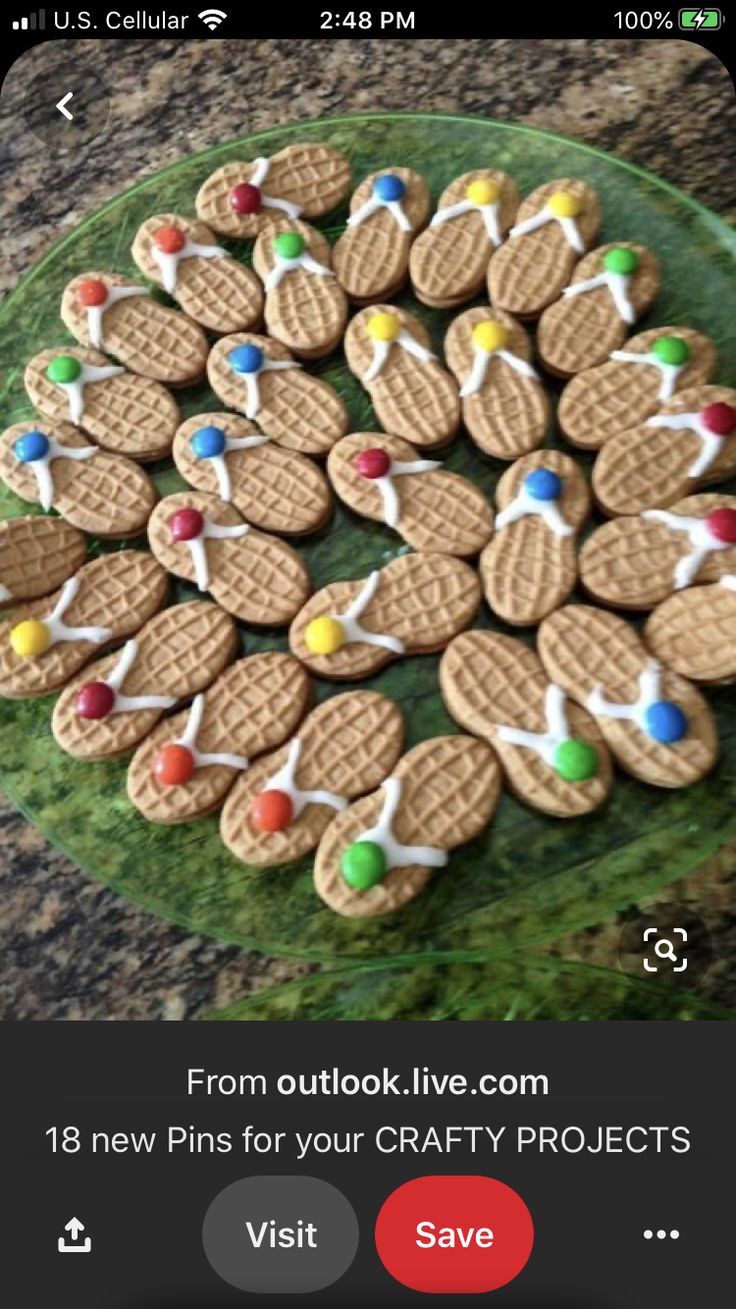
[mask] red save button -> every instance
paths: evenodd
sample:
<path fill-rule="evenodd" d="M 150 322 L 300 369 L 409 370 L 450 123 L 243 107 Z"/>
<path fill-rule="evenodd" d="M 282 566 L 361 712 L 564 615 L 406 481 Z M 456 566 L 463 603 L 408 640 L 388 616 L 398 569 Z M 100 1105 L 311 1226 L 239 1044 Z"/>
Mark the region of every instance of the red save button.
<path fill-rule="evenodd" d="M 526 1204 L 516 1192 L 498 1180 L 481 1176 L 429 1176 L 411 1180 L 394 1191 L 383 1204 L 376 1221 L 375 1240 L 381 1262 L 394 1279 L 413 1290 L 432 1294 L 485 1293 L 506 1285 L 520 1273 L 530 1257 L 534 1236 L 533 1222 Z"/>

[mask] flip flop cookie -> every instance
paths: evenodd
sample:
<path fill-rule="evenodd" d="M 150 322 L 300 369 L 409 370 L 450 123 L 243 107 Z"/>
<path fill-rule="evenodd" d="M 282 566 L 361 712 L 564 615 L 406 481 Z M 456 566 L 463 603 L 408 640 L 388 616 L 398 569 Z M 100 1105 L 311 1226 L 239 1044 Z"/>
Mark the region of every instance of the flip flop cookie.
<path fill-rule="evenodd" d="M 369 676 L 399 656 L 436 652 L 473 621 L 480 601 L 480 586 L 477 575 L 466 563 L 445 554 L 409 554 L 398 557 L 363 580 L 334 582 L 314 594 L 293 621 L 289 636 L 292 652 L 317 675 L 333 680 L 354 680 Z"/>
<path fill-rule="evenodd" d="M 540 357 L 547 371 L 564 378 L 603 363 L 613 351 L 623 346 L 635 322 L 652 304 L 660 288 L 660 262 L 646 247 L 627 242 L 601 246 L 583 257 L 575 268 L 570 282 L 563 290 L 560 298 L 543 311 L 537 330 L 537 346 Z"/>
<path fill-rule="evenodd" d="M 243 658 L 224 671 L 204 694 L 197 695 L 190 708 L 161 723 L 141 744 L 128 768 L 127 790 L 130 801 L 148 821 L 169 824 L 187 821 L 215 812 L 241 777 L 250 775 L 250 758 L 278 746 L 295 728 L 306 710 L 310 692 L 309 676 L 290 655 L 268 652 Z"/>
<path fill-rule="evenodd" d="M 249 162 L 232 161 L 222 166 L 206 179 L 196 196 L 196 211 L 200 219 L 221 235 L 243 239 L 254 239 L 270 223 L 281 217 L 314 219 L 322 217 L 338 205 L 347 195 L 351 182 L 350 162 L 338 149 L 321 143 L 307 142 L 290 145 L 269 158 L 261 157 Z"/>
<path fill-rule="evenodd" d="M 674 592 L 699 584 L 715 582 L 728 572 L 736 572 L 736 496 L 713 493 L 702 493 L 677 502 L 668 510 L 647 510 L 638 515 L 616 518 L 597 528 L 584 544 L 579 557 L 581 583 L 595 599 L 615 607 L 639 610 L 651 609 Z"/>
<path fill-rule="evenodd" d="M 223 403 L 258 424 L 260 430 L 285 449 L 308 455 L 324 455 L 349 428 L 349 416 L 345 404 L 329 383 L 306 372 L 281 343 L 269 337 L 240 333 L 222 339 L 215 344 L 208 359 L 208 378 L 213 390 Z"/>
<path fill-rule="evenodd" d="M 54 593 L 44 598 L 20 606 L 0 622 L 0 697 L 22 699 L 47 695 L 63 686 L 85 664 L 103 649 L 134 634 L 165 602 L 168 587 L 165 571 L 148 552 L 127 550 L 103 555 L 85 564 Z"/>
<path fill-rule="evenodd" d="M 302 358 L 315 359 L 330 353 L 341 341 L 348 315 L 347 299 L 333 272 L 331 245 L 322 233 L 302 222 L 285 220 L 271 223 L 257 239 L 253 252 L 253 267 L 263 282 L 265 293 L 264 319 L 268 334 Z"/>
<path fill-rule="evenodd" d="M 239 640 L 234 622 L 219 606 L 201 601 L 174 605 L 155 615 L 117 652 L 87 666 L 83 673 L 67 684 L 55 706 L 52 718 L 52 731 L 59 747 L 73 757 L 90 761 L 118 757 L 131 751 L 156 725 L 164 712 L 208 686 L 233 656 Z"/>
<path fill-rule="evenodd" d="M 523 319 L 536 317 L 559 296 L 570 280 L 574 267 L 594 241 L 600 227 L 601 209 L 597 193 L 590 185 L 579 179 L 561 178 L 540 186 L 522 201 L 508 239 L 491 259 L 488 270 L 488 291 L 491 304 Z"/>
<path fill-rule="evenodd" d="M 111 539 L 135 537 L 143 533 L 157 497 L 155 486 L 142 468 L 125 457 L 107 452 L 87 442 L 83 433 L 69 424 L 32 421 L 13 425 L 0 435 L 0 477 L 11 490 L 25 501 L 40 504 L 44 511 L 53 508 L 71 525 L 96 537 Z"/>
<path fill-rule="evenodd" d="M 204 374 L 209 345 L 201 327 L 181 312 L 164 306 L 152 299 L 147 289 L 136 284 L 132 279 L 114 273 L 94 271 L 78 275 L 67 284 L 62 295 L 61 318 L 80 345 L 106 351 L 132 372 L 172 386 L 193 384 Z"/>
<path fill-rule="evenodd" d="M 430 194 L 425 180 L 411 168 L 399 167 L 369 175 L 358 187 L 351 199 L 346 231 L 340 236 L 333 250 L 334 268 L 338 279 L 352 302 L 363 304 L 388 299 L 400 289 L 408 275 L 410 249 L 419 231 L 426 226 L 431 207 Z"/>
<path fill-rule="evenodd" d="M 702 778 L 715 763 L 718 745 L 714 716 L 699 691 L 689 682 L 651 658 L 636 630 L 624 620 L 608 612 L 582 604 L 561 608 L 544 620 L 538 632 L 538 651 L 549 678 L 594 716 L 614 757 L 625 770 L 647 784 L 673 789 L 690 785 Z"/>
<path fill-rule="evenodd" d="M 39 413 L 56 425 L 63 423 L 81 427 L 102 448 L 141 462 L 165 457 L 169 452 L 180 419 L 178 405 L 168 390 L 158 382 L 138 376 L 112 364 L 96 350 L 74 347 L 41 351 L 25 366 L 24 383 L 30 400 Z"/>
<path fill-rule="evenodd" d="M 515 183 L 502 170 L 478 169 L 456 178 L 441 194 L 437 210 L 425 231 L 421 233 L 411 246 L 409 264 L 412 287 L 417 298 L 429 306 L 446 309 L 455 307 L 476 296 L 484 289 L 489 262 L 505 238 L 515 218 L 520 199 Z"/>
<path fill-rule="evenodd" d="M 610 516 L 628 515 L 652 508 L 665 508 L 701 487 L 724 480 L 736 472 L 736 390 L 714 386 L 700 386 L 679 392 L 661 406 L 657 414 L 609 439 L 599 452 L 593 469 L 592 484 L 595 497 L 603 512 Z"/>
<path fill-rule="evenodd" d="M 233 505 L 248 522 L 261 529 L 287 535 L 300 535 L 315 531 L 329 519 L 332 501 L 328 482 L 321 470 L 309 459 L 293 451 L 284 449 L 259 432 L 252 423 L 232 413 L 206 413 L 189 418 L 179 429 L 174 442 L 173 455 L 178 471 L 193 488 L 212 494 Z"/>
<path fill-rule="evenodd" d="M 464 557 L 477 555 L 490 538 L 493 527 L 493 511 L 483 495 L 467 478 L 447 470 L 437 460 L 417 459 L 415 448 L 400 438 L 379 433 L 357 433 L 345 437 L 334 446 L 329 455 L 327 469 L 332 485 L 339 496 L 354 512 L 394 528 L 412 548 L 418 551 L 437 552 Z"/>
<path fill-rule="evenodd" d="M 716 583 L 680 591 L 668 597 L 654 610 L 645 627 L 645 640 L 655 657 L 680 674 L 695 681 L 707 683 L 728 683 L 736 680 L 736 566 L 731 573 L 724 574 Z"/>
<path fill-rule="evenodd" d="M 517 639 L 485 630 L 462 633 L 450 643 L 440 662 L 440 684 L 445 704 L 456 722 L 469 732 L 489 742 L 499 758 L 511 790 L 523 802 L 540 811 L 564 819 L 599 809 L 611 790 L 613 778 L 610 756 L 597 723 L 556 684 L 550 682 L 536 653 Z"/>
<path fill-rule="evenodd" d="M 419 319 L 403 310 L 391 305 L 376 305 L 363 310 L 352 319 L 346 332 L 344 346 L 348 367 L 368 390 L 381 428 L 389 434 L 401 437 L 419 447 L 431 449 L 446 445 L 456 436 L 460 422 L 460 402 L 456 382 L 431 352 L 429 335 Z"/>
<path fill-rule="evenodd" d="M 628 339 L 624 349 L 613 351 L 606 362 L 580 372 L 567 383 L 561 394 L 557 416 L 564 435 L 573 444 L 585 449 L 598 449 L 618 433 L 643 423 L 678 391 L 707 383 L 716 370 L 717 354 L 712 342 L 704 335 L 688 327 L 668 326 L 647 330 Z"/>
<path fill-rule="evenodd" d="M 145 221 L 138 230 L 131 251 L 135 263 L 144 275 L 174 298 L 185 313 L 204 327 L 220 335 L 259 326 L 263 308 L 263 291 L 259 280 L 252 270 L 229 255 L 225 249 L 217 245 L 214 233 L 206 224 L 175 214 L 168 213 L 153 216 Z"/>
<path fill-rule="evenodd" d="M 0 609 L 22 602 L 42 597 L 57 589 L 82 566 L 86 557 L 86 542 L 83 533 L 61 519 L 41 516 L 21 516 L 0 522 Z"/>
<path fill-rule="evenodd" d="M 247 623 L 276 627 L 289 623 L 304 604 L 310 589 L 309 576 L 301 559 L 289 545 L 246 524 L 233 506 L 212 495 L 194 492 L 172 494 L 159 502 L 149 521 L 148 534 L 151 548 L 163 567 L 176 576 L 195 583 L 201 592 L 207 592 L 229 613 Z"/>
<path fill-rule="evenodd" d="M 447 866 L 452 849 L 477 837 L 493 816 L 501 789 L 500 769 L 492 749 L 483 741 L 460 735 L 427 739 L 405 754 L 380 789 L 350 805 L 329 824 L 317 850 L 313 881 L 318 895 L 331 910 L 350 918 L 376 917 L 403 908 L 426 888 L 433 870 Z"/>
<path fill-rule="evenodd" d="M 581 470 L 572 459 L 556 450 L 536 451 L 516 461 L 502 476 L 496 488 L 497 512 L 494 535 L 480 557 L 480 574 L 487 602 L 494 613 L 508 623 L 522 626 L 535 624 L 567 600 L 578 577 L 576 535 L 590 513 L 591 503 L 587 483 Z"/>
<path fill-rule="evenodd" d="M 498 309 L 482 307 L 469 309 L 452 321 L 445 337 L 445 353 L 448 366 L 459 383 L 463 423 L 475 444 L 487 454 L 509 462 L 542 446 L 550 419 L 550 403 L 538 374 L 531 364 L 532 346 L 526 331 L 512 316 Z"/>
<path fill-rule="evenodd" d="M 237 780 L 222 811 L 220 831 L 223 842 L 235 857 L 254 867 L 269 867 L 294 861 L 315 849 L 329 823 L 356 797 L 374 788 L 389 774 L 400 754 L 403 736 L 403 718 L 397 704 L 374 691 L 359 690 L 332 697 L 311 711 L 287 746 L 263 758 Z"/>

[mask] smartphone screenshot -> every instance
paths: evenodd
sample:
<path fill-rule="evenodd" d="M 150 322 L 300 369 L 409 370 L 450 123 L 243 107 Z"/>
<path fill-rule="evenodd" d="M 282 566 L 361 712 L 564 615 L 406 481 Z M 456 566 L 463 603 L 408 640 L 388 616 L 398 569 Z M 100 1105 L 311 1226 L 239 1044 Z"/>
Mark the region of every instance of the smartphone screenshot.
<path fill-rule="evenodd" d="M 0 73 L 0 1059 L 1 1300 L 12 1309 L 178 1309 L 486 1302 L 510 1309 L 690 1309 L 731 1303 L 736 1005 L 736 101 L 726 8 L 506 7 L 23 7 L 4 12 Z"/>

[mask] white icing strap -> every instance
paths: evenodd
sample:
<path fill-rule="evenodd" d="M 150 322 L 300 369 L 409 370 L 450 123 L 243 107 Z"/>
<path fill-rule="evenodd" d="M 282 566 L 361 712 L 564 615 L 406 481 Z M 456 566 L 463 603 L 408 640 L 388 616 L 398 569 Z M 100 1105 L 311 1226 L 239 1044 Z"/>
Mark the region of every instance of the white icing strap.
<path fill-rule="evenodd" d="M 359 622 L 359 618 L 375 596 L 380 577 L 380 570 L 375 570 L 368 577 L 357 597 L 344 613 L 331 615 L 342 627 L 346 643 L 359 642 L 387 649 L 397 654 L 402 654 L 405 648 L 404 643 L 398 639 L 390 636 L 366 631 Z"/>
<path fill-rule="evenodd" d="M 242 537 L 250 531 L 250 526 L 246 524 L 227 526 L 214 523 L 205 518 L 205 525 L 199 536 L 186 542 L 189 547 L 195 572 L 196 585 L 200 591 L 208 590 L 210 582 L 209 571 L 205 543 L 206 539 L 225 539 Z"/>
<path fill-rule="evenodd" d="M 662 667 L 658 661 L 649 658 L 638 680 L 639 694 L 636 701 L 627 704 L 611 702 L 605 697 L 602 686 L 596 686 L 587 699 L 586 706 L 593 715 L 634 722 L 642 731 L 647 732 L 645 720 L 646 711 L 661 698 Z"/>
<path fill-rule="evenodd" d="M 526 361 L 509 351 L 503 348 L 491 351 L 485 350 L 479 347 L 475 347 L 472 368 L 468 378 L 460 390 L 460 396 L 465 398 L 478 392 L 484 385 L 491 360 L 495 357 L 499 358 L 520 375 L 533 380 L 539 380 L 539 376 L 533 367 Z"/>
<path fill-rule="evenodd" d="M 54 495 L 53 473 L 50 465 L 54 459 L 67 458 L 74 460 L 87 460 L 100 452 L 97 446 L 66 447 L 62 445 L 53 438 L 48 438 L 48 448 L 46 454 L 40 458 L 32 461 L 26 466 L 31 468 L 36 478 L 39 496 L 39 503 L 45 511 L 52 507 Z"/>
<path fill-rule="evenodd" d="M 551 222 L 557 222 L 561 229 L 569 245 L 579 253 L 584 254 L 585 246 L 577 224 L 573 218 L 557 216 L 546 206 L 534 215 L 511 228 L 509 236 L 514 239 L 520 236 L 534 231 Z"/>
<path fill-rule="evenodd" d="M 701 477 L 713 464 L 721 451 L 723 438 L 708 430 L 703 424 L 699 413 L 685 413 L 676 415 L 656 415 L 647 420 L 647 426 L 679 430 L 690 430 L 701 442 L 701 452 L 687 471 L 687 476 L 692 479 Z"/>
<path fill-rule="evenodd" d="M 298 787 L 295 778 L 302 751 L 302 741 L 296 736 L 290 743 L 286 762 L 282 768 L 270 777 L 263 785 L 263 791 L 278 790 L 288 795 L 292 804 L 292 820 L 298 818 L 304 808 L 310 804 L 319 804 L 328 806 L 338 812 L 346 808 L 349 800 L 339 795 L 325 790 L 303 790 Z"/>
<path fill-rule="evenodd" d="M 287 258 L 276 253 L 274 267 L 267 275 L 264 282 L 266 293 L 276 289 L 287 274 L 300 268 L 322 277 L 334 277 L 333 270 L 319 262 L 306 250 L 294 258 Z"/>
<path fill-rule="evenodd" d="M 245 770 L 249 767 L 249 760 L 242 756 L 225 752 L 221 753 L 204 753 L 197 749 L 196 741 L 200 728 L 205 705 L 205 694 L 198 694 L 193 700 L 183 734 L 173 743 L 182 746 L 190 751 L 196 768 L 212 765 L 224 765 L 240 771 Z"/>
<path fill-rule="evenodd" d="M 374 827 L 363 832 L 355 838 L 356 842 L 372 842 L 380 846 L 385 855 L 387 871 L 392 868 L 406 867 L 415 865 L 432 868 L 445 867 L 449 859 L 447 851 L 434 847 L 405 845 L 399 842 L 394 835 L 392 828 L 395 815 L 401 800 L 401 780 L 396 777 L 389 777 L 382 785 L 385 797 L 379 821 Z"/>
<path fill-rule="evenodd" d="M 421 362 L 427 362 L 437 359 L 432 351 L 422 345 L 406 330 L 402 329 L 396 338 L 391 341 L 374 340 L 373 345 L 373 361 L 362 377 L 363 383 L 367 385 L 379 375 L 389 357 L 392 347 L 396 345 Z"/>
<path fill-rule="evenodd" d="M 373 479 L 382 496 L 384 515 L 384 521 L 388 527 L 396 528 L 400 514 L 399 498 L 396 489 L 393 484 L 393 478 L 397 476 L 420 474 L 438 469 L 442 467 L 441 461 L 425 460 L 420 460 L 404 462 L 391 459 L 388 472 L 379 478 Z"/>
<path fill-rule="evenodd" d="M 219 497 L 226 502 L 230 502 L 232 497 L 232 490 L 230 474 L 226 462 L 225 455 L 232 451 L 256 448 L 268 442 L 270 438 L 262 435 L 240 438 L 226 437 L 225 448 L 221 454 L 208 457 L 213 467 L 217 478 Z"/>
<path fill-rule="evenodd" d="M 86 641 L 97 645 L 112 639 L 113 633 L 111 628 L 88 626 L 75 627 L 66 625 L 63 621 L 63 616 L 77 595 L 80 583 L 78 577 L 72 577 L 62 587 L 59 599 L 50 613 L 41 620 L 50 634 L 50 644 L 72 641 Z"/>
<path fill-rule="evenodd" d="M 292 219 L 298 218 L 302 210 L 302 206 L 293 202 L 265 194 L 262 190 L 262 184 L 266 179 L 269 171 L 270 163 L 269 158 L 259 157 L 254 161 L 254 168 L 250 178 L 250 184 L 261 189 L 261 206 L 279 209 Z"/>
<path fill-rule="evenodd" d="M 0 602 L 4 602 L 12 599 L 12 594 L 8 588 L 0 582 Z"/>
<path fill-rule="evenodd" d="M 548 765 L 554 766 L 556 752 L 560 745 L 570 739 L 569 725 L 565 708 L 566 700 L 565 692 L 553 682 L 547 686 L 545 698 L 545 712 L 547 727 L 546 733 L 539 734 L 504 725 L 497 726 L 496 731 L 499 740 L 534 750 Z"/>
<path fill-rule="evenodd" d="M 727 574 L 720 578 L 720 584 L 727 589 L 736 592 L 736 574 Z"/>
<path fill-rule="evenodd" d="M 500 207 L 498 203 L 478 204 L 467 199 L 438 210 L 433 217 L 430 223 L 430 227 L 437 227 L 468 212 L 475 211 L 481 215 L 487 236 L 490 242 L 496 247 L 500 246 L 502 242 L 498 219 Z"/>
<path fill-rule="evenodd" d="M 68 395 L 70 421 L 75 425 L 80 425 L 84 412 L 84 389 L 87 384 L 106 380 L 124 372 L 124 368 L 112 365 L 98 366 L 83 364 L 80 375 L 73 382 L 59 382 L 55 384 Z"/>
<path fill-rule="evenodd" d="M 153 242 L 150 247 L 150 253 L 160 269 L 164 290 L 172 296 L 175 292 L 178 276 L 178 265 L 181 260 L 196 257 L 207 259 L 219 258 L 227 256 L 227 251 L 221 247 L 215 245 L 201 244 L 188 240 L 178 252 L 167 252 L 162 250 Z"/>
<path fill-rule="evenodd" d="M 247 373 L 242 375 L 246 388 L 246 403 L 243 410 L 246 417 L 251 420 L 255 419 L 260 411 L 261 407 L 260 387 L 258 381 L 259 375 L 264 372 L 285 370 L 289 369 L 300 368 L 301 364 L 292 360 L 270 360 L 264 356 L 263 362 L 257 371 Z"/>
<path fill-rule="evenodd" d="M 148 695 L 129 697 L 121 694 L 119 690 L 138 656 L 138 642 L 131 638 L 124 646 L 119 659 L 107 677 L 102 680 L 113 691 L 115 698 L 109 714 L 123 713 L 151 709 L 168 709 L 176 703 L 176 697 Z"/>
<path fill-rule="evenodd" d="M 562 294 L 566 297 L 576 296 L 601 287 L 606 287 L 610 293 L 617 311 L 622 320 L 628 324 L 633 324 L 636 319 L 636 311 L 628 293 L 631 280 L 630 275 L 604 270 L 596 276 L 575 282 L 564 288 Z"/>
<path fill-rule="evenodd" d="M 523 484 L 514 500 L 496 516 L 496 531 L 527 516 L 538 516 L 555 535 L 562 537 L 574 534 L 574 528 L 565 521 L 555 500 L 542 500 L 531 496 Z"/>
<path fill-rule="evenodd" d="M 404 211 L 400 200 L 384 201 L 374 191 L 366 202 L 347 219 L 347 227 L 358 226 L 379 210 L 386 209 L 402 231 L 410 233 L 413 229 L 413 225 Z"/>
<path fill-rule="evenodd" d="M 104 349 L 103 331 L 103 317 L 106 311 L 116 303 L 132 296 L 150 294 L 145 287 L 133 286 L 134 287 L 117 286 L 107 287 L 107 294 L 104 304 L 87 306 L 87 323 L 91 346 L 100 349 Z"/>
<path fill-rule="evenodd" d="M 647 365 L 658 369 L 661 377 L 658 393 L 658 400 L 663 402 L 671 398 L 675 391 L 678 377 L 683 370 L 684 365 L 669 364 L 660 360 L 652 353 L 643 353 L 621 350 L 615 350 L 609 356 L 611 360 L 639 365 Z"/>
<path fill-rule="evenodd" d="M 678 561 L 674 573 L 675 590 L 679 590 L 689 586 L 693 583 L 703 563 L 709 554 L 729 548 L 728 542 L 718 540 L 710 532 L 705 519 L 674 514 L 663 510 L 650 510 L 642 513 L 642 519 L 661 522 L 674 531 L 688 534 L 693 550 Z"/>

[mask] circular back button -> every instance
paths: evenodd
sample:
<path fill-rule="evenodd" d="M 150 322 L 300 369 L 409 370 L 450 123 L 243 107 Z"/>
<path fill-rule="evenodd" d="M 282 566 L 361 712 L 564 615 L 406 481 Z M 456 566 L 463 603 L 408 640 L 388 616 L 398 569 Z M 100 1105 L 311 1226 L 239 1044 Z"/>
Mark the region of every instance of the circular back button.
<path fill-rule="evenodd" d="M 208 1208 L 203 1225 L 203 1247 L 209 1263 L 222 1279 L 238 1289 L 253 1293 L 306 1293 L 321 1290 L 335 1283 L 348 1270 L 357 1252 L 359 1235 L 358 1223 L 353 1208 L 342 1193 L 323 1180 L 307 1176 L 255 1176 L 236 1181 L 218 1194 Z"/>
<path fill-rule="evenodd" d="M 412 1290 L 434 1294 L 486 1293 L 504 1286 L 522 1271 L 530 1257 L 534 1238 L 533 1222 L 526 1204 L 514 1190 L 497 1180 L 481 1176 L 429 1176 L 410 1180 L 392 1193 L 384 1203 L 376 1220 L 375 1237 L 379 1258 L 394 1279 Z"/>

